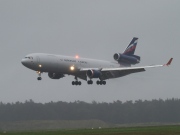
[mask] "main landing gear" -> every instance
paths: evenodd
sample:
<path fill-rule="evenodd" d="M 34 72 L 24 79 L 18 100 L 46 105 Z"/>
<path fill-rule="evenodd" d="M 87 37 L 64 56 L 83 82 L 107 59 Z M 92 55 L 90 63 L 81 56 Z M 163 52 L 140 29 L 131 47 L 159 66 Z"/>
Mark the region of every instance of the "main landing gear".
<path fill-rule="evenodd" d="M 81 85 L 81 81 L 72 81 L 72 85 Z"/>
<path fill-rule="evenodd" d="M 88 84 L 93 84 L 93 81 L 92 80 L 88 80 L 87 83 Z"/>
<path fill-rule="evenodd" d="M 75 77 L 75 80 L 77 81 L 72 81 L 72 85 L 81 85 L 81 81 L 78 81 L 77 77 Z"/>
<path fill-rule="evenodd" d="M 39 71 L 37 71 L 37 72 L 39 76 L 37 79 L 38 80 L 42 80 L 41 76 L 41 72 Z"/>
<path fill-rule="evenodd" d="M 98 84 L 96 85 L 106 85 L 106 81 L 104 81 L 100 80 L 99 82 L 99 79 L 96 83 Z"/>
<path fill-rule="evenodd" d="M 100 80 L 99 80 L 95 83 L 98 85 L 106 85 L 106 81 Z M 87 83 L 87 84 L 91 85 L 89 84 L 93 84 L 93 81 L 92 80 L 88 80 Z"/>

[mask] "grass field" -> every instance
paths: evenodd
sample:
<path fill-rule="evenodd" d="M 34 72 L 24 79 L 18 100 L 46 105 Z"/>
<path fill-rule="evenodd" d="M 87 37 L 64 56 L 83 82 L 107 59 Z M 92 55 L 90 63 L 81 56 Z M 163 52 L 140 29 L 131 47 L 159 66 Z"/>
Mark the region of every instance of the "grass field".
<path fill-rule="evenodd" d="M 1 132 L 0 135 L 4 135 L 2 134 L 9 135 L 180 135 L 180 127 L 179 125 L 177 126 L 163 126 L 145 127 L 128 127 L 114 128 L 96 129 L 84 129 L 70 130 L 66 130 L 48 131 L 42 131 L 24 132 L 9 132 L 5 133 Z"/>

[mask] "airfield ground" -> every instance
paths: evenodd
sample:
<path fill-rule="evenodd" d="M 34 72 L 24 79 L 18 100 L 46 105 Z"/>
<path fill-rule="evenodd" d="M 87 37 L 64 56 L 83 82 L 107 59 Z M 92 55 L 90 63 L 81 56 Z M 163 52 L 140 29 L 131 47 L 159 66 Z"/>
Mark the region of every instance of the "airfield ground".
<path fill-rule="evenodd" d="M 180 126 L 178 125 L 171 126 L 173 125 L 169 126 L 162 126 L 138 127 L 130 127 L 112 128 L 104 128 L 96 129 L 83 129 L 69 130 L 65 130 L 47 131 L 37 131 L 15 132 L 17 131 L 9 132 L 0 132 L 0 135 L 4 135 L 2 134 L 9 135 L 180 135 Z"/>

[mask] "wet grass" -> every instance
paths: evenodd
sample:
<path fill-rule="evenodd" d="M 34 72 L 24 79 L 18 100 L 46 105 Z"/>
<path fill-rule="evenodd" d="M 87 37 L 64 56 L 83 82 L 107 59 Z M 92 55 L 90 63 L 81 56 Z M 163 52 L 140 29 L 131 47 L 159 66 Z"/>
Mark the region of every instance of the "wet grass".
<path fill-rule="evenodd" d="M 180 127 L 179 125 L 177 126 L 163 126 L 145 127 L 128 127 L 114 128 L 96 129 L 85 129 L 69 130 L 65 130 L 47 131 L 41 131 L 17 132 L 8 132 L 6 133 L 0 132 L 0 135 L 36 135 L 180 135 Z"/>

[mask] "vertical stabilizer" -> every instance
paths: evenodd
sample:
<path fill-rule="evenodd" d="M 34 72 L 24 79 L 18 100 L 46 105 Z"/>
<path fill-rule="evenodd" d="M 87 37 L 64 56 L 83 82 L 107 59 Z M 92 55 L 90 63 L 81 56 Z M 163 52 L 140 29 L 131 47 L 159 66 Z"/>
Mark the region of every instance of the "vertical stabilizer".
<path fill-rule="evenodd" d="M 139 38 L 134 37 L 132 40 L 123 53 L 123 54 L 128 55 L 134 55 L 135 50 L 137 45 L 138 39 Z"/>

